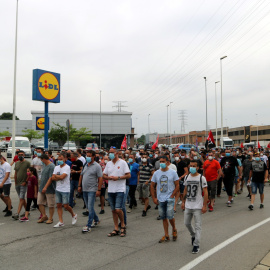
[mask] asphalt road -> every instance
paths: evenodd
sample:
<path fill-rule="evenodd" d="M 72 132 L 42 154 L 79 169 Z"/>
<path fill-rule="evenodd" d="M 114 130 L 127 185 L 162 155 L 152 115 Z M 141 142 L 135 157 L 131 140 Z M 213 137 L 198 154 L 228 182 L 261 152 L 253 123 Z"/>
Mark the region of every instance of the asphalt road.
<path fill-rule="evenodd" d="M 0 269 L 7 269 L 101 269 L 105 270 L 120 269 L 168 269 L 177 270 L 219 244 L 238 233 L 263 220 L 270 216 L 270 187 L 268 183 L 265 188 L 265 209 L 259 209 L 258 197 L 255 202 L 255 207 L 253 211 L 248 210 L 249 200 L 246 196 L 247 192 L 235 198 L 235 202 L 231 208 L 226 207 L 226 197 L 223 191 L 221 198 L 217 198 L 213 213 L 206 213 L 203 217 L 203 225 L 201 251 L 198 255 L 191 254 L 192 247 L 189 234 L 183 223 L 183 214 L 179 205 L 175 217 L 179 236 L 177 241 L 159 244 L 158 241 L 164 233 L 161 221 L 156 220 L 159 211 L 153 209 L 153 204 L 146 217 L 140 216 L 143 206 L 139 204 L 137 209 L 128 215 L 127 237 L 123 238 L 117 237 L 110 238 L 106 235 L 113 229 L 113 225 L 110 208 L 106 206 L 104 215 L 100 215 L 101 223 L 98 227 L 92 229 L 92 233 L 82 234 L 81 229 L 86 223 L 87 218 L 82 216 L 82 201 L 78 200 L 74 210 L 78 215 L 78 221 L 75 226 L 71 226 L 71 218 L 68 212 L 64 212 L 65 227 L 56 229 L 51 225 L 36 223 L 39 213 L 31 210 L 30 221 L 25 223 L 15 221 L 11 218 L 5 218 L 0 211 Z M 270 249 L 270 224 L 266 223 L 202 261 L 193 269 L 253 269 Z M 18 206 L 18 201 L 13 184 L 11 196 L 14 208 Z M 54 221 L 57 222 L 57 212 L 55 212 Z M 0 209 L 4 209 L 4 204 L 2 203 Z M 100 208 L 96 207 L 98 213 Z"/>

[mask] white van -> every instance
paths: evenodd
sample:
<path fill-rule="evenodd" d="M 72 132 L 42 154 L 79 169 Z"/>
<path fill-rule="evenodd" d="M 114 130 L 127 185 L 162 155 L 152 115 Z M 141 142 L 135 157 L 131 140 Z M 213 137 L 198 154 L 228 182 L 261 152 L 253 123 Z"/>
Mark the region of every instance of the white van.
<path fill-rule="evenodd" d="M 26 137 L 15 137 L 15 150 L 18 149 L 24 151 L 26 157 L 31 157 L 31 148 L 29 139 Z M 7 154 L 7 158 L 11 158 L 12 156 L 12 137 L 11 139 L 8 146 Z"/>

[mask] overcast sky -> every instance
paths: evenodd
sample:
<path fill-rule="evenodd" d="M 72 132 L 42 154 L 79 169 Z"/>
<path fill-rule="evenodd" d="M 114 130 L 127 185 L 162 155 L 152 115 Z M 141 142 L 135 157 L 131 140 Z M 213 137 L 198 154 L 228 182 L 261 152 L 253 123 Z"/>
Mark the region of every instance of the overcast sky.
<path fill-rule="evenodd" d="M 80 0 L 19 0 L 18 55 L 17 78 L 17 114 L 20 119 L 31 119 L 31 110 L 41 110 L 44 106 L 43 102 L 32 101 L 32 70 L 38 68 L 61 73 L 61 104 L 49 104 L 49 110 L 92 111 L 99 111 L 99 91 L 102 90 L 102 111 L 113 111 L 113 101 L 126 101 L 124 110 L 132 112 L 133 125 L 139 134 L 148 133 L 148 114 L 150 114 L 150 131 L 164 133 L 167 129 L 167 106 L 171 101 L 172 132 L 181 131 L 181 123 L 179 119 L 179 110 L 187 110 L 187 130 L 205 130 L 205 90 L 204 77 L 207 77 L 208 111 L 208 121 L 210 128 L 215 129 L 215 82 L 220 80 L 220 56 L 229 56 L 222 61 L 223 69 L 223 92 L 224 124 L 233 127 L 256 124 L 256 113 L 260 124 L 269 124 L 270 84 L 270 2 L 255 0 L 142 0 L 131 1 L 127 0 L 102 1 Z M 0 112 L 12 112 L 12 102 L 14 63 L 16 0 L 0 0 L 0 57 L 1 103 Z M 218 106 L 218 126 L 220 126 L 220 82 L 217 86 Z"/>

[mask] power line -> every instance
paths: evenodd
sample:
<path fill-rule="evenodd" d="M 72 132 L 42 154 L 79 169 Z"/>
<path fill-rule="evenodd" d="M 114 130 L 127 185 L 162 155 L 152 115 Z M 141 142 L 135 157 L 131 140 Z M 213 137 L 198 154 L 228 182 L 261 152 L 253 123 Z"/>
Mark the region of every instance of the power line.
<path fill-rule="evenodd" d="M 185 126 L 187 126 L 187 114 L 186 110 L 179 110 L 179 119 L 181 122 L 181 134 L 185 134 Z"/>

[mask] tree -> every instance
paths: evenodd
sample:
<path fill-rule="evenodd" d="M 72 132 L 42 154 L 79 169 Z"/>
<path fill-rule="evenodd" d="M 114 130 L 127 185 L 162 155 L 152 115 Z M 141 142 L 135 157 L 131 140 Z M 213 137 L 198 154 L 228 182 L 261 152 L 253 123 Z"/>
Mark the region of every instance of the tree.
<path fill-rule="evenodd" d="M 12 120 L 13 116 L 13 113 L 7 112 L 3 112 L 1 116 L 0 114 L 0 120 Z M 16 115 L 16 120 L 20 120 L 19 119 Z"/>
<path fill-rule="evenodd" d="M 141 137 L 137 139 L 137 143 L 139 144 L 143 144 L 144 146 L 145 142 L 145 135 L 142 135 Z"/>
<path fill-rule="evenodd" d="M 22 133 L 23 131 L 25 137 L 26 137 L 31 141 L 33 139 L 41 139 L 43 136 L 43 134 L 39 133 L 39 132 L 32 129 L 28 129 L 26 130 L 22 130 Z"/>
<path fill-rule="evenodd" d="M 61 126 L 61 125 L 57 123 L 53 123 L 54 125 L 49 132 L 49 139 L 52 141 L 58 142 L 60 144 L 58 145 L 63 145 L 67 140 L 67 127 L 65 126 Z M 69 139 L 70 141 L 74 141 L 77 143 L 78 143 L 83 140 L 90 140 L 93 138 L 92 135 L 91 131 L 84 127 L 83 127 L 79 129 L 73 128 L 72 123 L 70 126 Z"/>
<path fill-rule="evenodd" d="M 0 132 L 0 137 L 9 137 L 11 135 L 9 131 L 2 131 L 4 132 Z"/>

